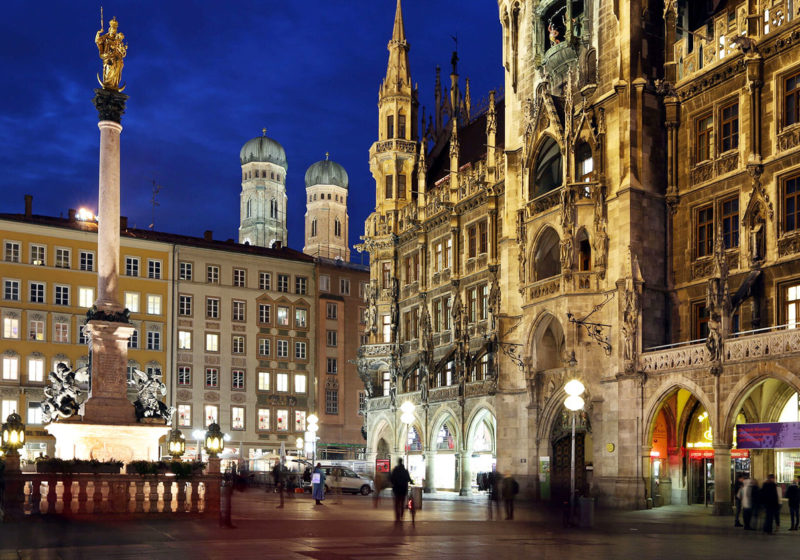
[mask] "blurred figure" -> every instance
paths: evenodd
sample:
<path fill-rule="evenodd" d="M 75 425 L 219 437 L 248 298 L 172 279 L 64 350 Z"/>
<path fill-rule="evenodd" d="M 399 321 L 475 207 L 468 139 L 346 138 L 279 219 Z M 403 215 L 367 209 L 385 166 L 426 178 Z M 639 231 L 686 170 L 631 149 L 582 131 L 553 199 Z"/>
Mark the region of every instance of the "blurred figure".
<path fill-rule="evenodd" d="M 488 492 L 488 519 L 492 520 L 496 510 L 497 518 L 500 519 L 500 494 L 501 488 L 500 488 L 502 477 L 501 473 L 497 471 L 493 471 L 488 474 L 487 480 Z"/>
<path fill-rule="evenodd" d="M 375 487 L 374 498 L 373 496 L 374 503 L 374 507 L 377 508 L 380 502 L 381 493 L 388 485 L 387 481 L 387 477 L 386 473 L 376 472 L 374 481 Z"/>
<path fill-rule="evenodd" d="M 406 504 L 406 497 L 408 493 L 408 486 L 413 483 L 407 470 L 404 466 L 402 459 L 398 459 L 398 463 L 392 471 L 390 478 L 394 496 L 395 518 L 397 524 L 403 519 Z"/>
<path fill-rule="evenodd" d="M 773 524 L 776 520 L 780 506 L 780 501 L 779 492 L 776 484 L 774 474 L 769 474 L 766 482 L 762 485 L 761 494 L 761 501 L 765 510 L 764 533 L 773 534 Z"/>
<path fill-rule="evenodd" d="M 790 515 L 791 525 L 790 530 L 798 530 L 798 523 L 800 520 L 800 487 L 798 484 L 799 478 L 795 477 L 792 482 L 787 488 L 786 493 Z"/>
<path fill-rule="evenodd" d="M 742 527 L 743 525 L 740 521 L 740 517 L 742 509 L 742 504 L 740 496 L 740 491 L 744 484 L 744 475 L 737 475 L 736 481 L 734 485 L 733 494 L 735 502 L 735 520 L 734 527 Z"/>
<path fill-rule="evenodd" d="M 519 485 L 515 479 L 509 475 L 502 479 L 501 495 L 505 506 L 506 520 L 513 520 L 514 514 L 514 500 L 519 491 Z"/>
<path fill-rule="evenodd" d="M 325 474 L 323 469 L 321 463 L 317 463 L 312 475 L 312 496 L 316 501 L 316 505 L 324 505 L 321 500 L 324 500 L 325 478 Z"/>
<path fill-rule="evenodd" d="M 281 463 L 277 462 L 273 468 L 272 472 L 273 478 L 273 483 L 275 488 L 279 495 L 280 503 L 276 508 L 284 508 L 284 495 L 283 491 L 284 485 L 284 475 L 283 470 L 281 467 Z"/>
<path fill-rule="evenodd" d="M 751 524 L 754 504 L 753 501 L 753 481 L 749 478 L 745 478 L 743 483 L 737 494 L 737 499 L 741 506 L 743 514 L 744 530 L 754 530 Z"/>

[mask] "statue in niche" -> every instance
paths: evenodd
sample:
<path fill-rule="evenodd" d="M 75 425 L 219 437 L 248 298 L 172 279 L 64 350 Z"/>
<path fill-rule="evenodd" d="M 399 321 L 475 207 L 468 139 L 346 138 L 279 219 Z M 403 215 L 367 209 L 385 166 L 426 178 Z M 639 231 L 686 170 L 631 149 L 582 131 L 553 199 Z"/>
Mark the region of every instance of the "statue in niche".
<path fill-rule="evenodd" d="M 623 338 L 623 357 L 626 362 L 633 362 L 636 352 L 636 340 L 638 324 L 639 308 L 638 295 L 632 285 L 627 287 L 624 295 L 622 328 Z"/>
<path fill-rule="evenodd" d="M 560 256 L 562 273 L 569 273 L 573 266 L 574 258 L 574 250 L 572 238 L 569 234 L 561 241 L 560 248 Z"/>
<path fill-rule="evenodd" d="M 606 257 L 608 249 L 608 245 L 607 222 L 606 218 L 601 216 L 597 221 L 596 226 L 594 245 L 595 255 L 595 266 L 599 268 L 606 266 Z"/>
<path fill-rule="evenodd" d="M 764 261 L 766 251 L 765 242 L 766 224 L 762 205 L 758 203 L 751 221 L 750 234 L 750 259 L 752 265 Z"/>
<path fill-rule="evenodd" d="M 48 378 L 50 386 L 44 388 L 43 392 L 45 397 L 41 404 L 44 422 L 46 423 L 73 416 L 79 412 L 81 406 L 85 400 L 85 394 L 78 386 L 82 384 L 88 384 L 89 379 L 88 368 L 83 367 L 73 372 L 65 363 L 61 362 L 56 365 L 56 371 L 50 372 Z"/>
<path fill-rule="evenodd" d="M 167 391 L 166 386 L 161 380 L 162 376 L 160 369 L 154 368 L 149 373 L 134 368 L 134 379 L 128 383 L 137 388 L 138 398 L 134 403 L 136 415 L 138 420 L 149 418 L 162 419 L 169 425 L 175 409 L 166 405 L 159 397 L 166 395 Z"/>

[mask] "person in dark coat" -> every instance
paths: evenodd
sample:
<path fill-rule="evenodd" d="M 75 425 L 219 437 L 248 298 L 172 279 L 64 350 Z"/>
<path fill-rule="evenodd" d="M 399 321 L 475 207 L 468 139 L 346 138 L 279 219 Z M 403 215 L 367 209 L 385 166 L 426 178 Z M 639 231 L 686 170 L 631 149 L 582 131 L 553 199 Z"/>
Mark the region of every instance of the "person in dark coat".
<path fill-rule="evenodd" d="M 280 503 L 277 508 L 284 508 L 284 490 L 285 478 L 281 463 L 277 462 L 273 468 L 272 472 L 273 476 L 273 480 L 276 491 L 279 493 Z"/>
<path fill-rule="evenodd" d="M 502 498 L 504 502 L 506 515 L 505 520 L 513 520 L 514 514 L 514 500 L 519 490 L 519 485 L 513 477 L 509 475 L 502 479 Z"/>
<path fill-rule="evenodd" d="M 489 507 L 488 514 L 488 519 L 492 521 L 495 511 L 497 515 L 497 519 L 500 519 L 500 506 L 501 484 L 504 475 L 497 471 L 492 471 L 488 476 L 487 480 L 488 494 L 488 503 Z"/>
<path fill-rule="evenodd" d="M 321 501 L 325 499 L 325 472 L 320 463 L 318 462 L 312 474 L 312 498 L 315 499 L 315 505 L 324 505 Z M 314 475 L 317 475 L 317 482 L 314 482 Z"/>
<path fill-rule="evenodd" d="M 394 498 L 395 516 L 396 522 L 400 522 L 403 518 L 406 504 L 406 497 L 408 493 L 408 486 L 413 483 L 407 470 L 404 466 L 402 459 L 398 459 L 398 463 L 392 471 L 390 477 L 390 481 L 392 486 Z"/>
<path fill-rule="evenodd" d="M 798 484 L 799 478 L 795 477 L 792 482 L 786 489 L 786 496 L 790 513 L 791 525 L 790 530 L 798 530 L 798 525 L 800 521 L 800 487 Z"/>
<path fill-rule="evenodd" d="M 773 524 L 778 514 L 780 506 L 779 494 L 774 475 L 770 474 L 767 480 L 762 486 L 760 495 L 761 499 L 761 503 L 765 510 L 764 533 L 771 534 L 773 531 Z"/>

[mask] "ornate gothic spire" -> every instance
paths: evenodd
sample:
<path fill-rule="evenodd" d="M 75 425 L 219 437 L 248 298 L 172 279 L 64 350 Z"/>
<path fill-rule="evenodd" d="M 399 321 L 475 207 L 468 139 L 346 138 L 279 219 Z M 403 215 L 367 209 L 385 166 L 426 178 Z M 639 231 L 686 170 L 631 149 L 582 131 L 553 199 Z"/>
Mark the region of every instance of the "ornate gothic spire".
<path fill-rule="evenodd" d="M 383 86 L 384 92 L 389 91 L 403 91 L 408 87 L 410 93 L 411 80 L 409 68 L 408 54 L 409 46 L 406 40 L 400 0 L 397 0 L 395 17 L 392 38 L 388 44 L 389 57 L 386 76 Z"/>

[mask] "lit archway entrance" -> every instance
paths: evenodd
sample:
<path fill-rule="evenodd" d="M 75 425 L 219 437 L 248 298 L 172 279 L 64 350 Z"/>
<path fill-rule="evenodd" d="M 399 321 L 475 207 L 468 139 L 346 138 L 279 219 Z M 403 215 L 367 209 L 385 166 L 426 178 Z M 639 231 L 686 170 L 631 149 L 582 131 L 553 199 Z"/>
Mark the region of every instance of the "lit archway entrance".
<path fill-rule="evenodd" d="M 713 434 L 707 410 L 696 396 L 687 389 L 679 388 L 671 392 L 663 398 L 650 426 L 650 474 L 648 494 L 654 506 L 673 504 L 697 504 L 712 505 L 714 496 L 714 461 Z"/>
<path fill-rule="evenodd" d="M 469 453 L 469 469 L 471 486 L 481 489 L 480 478 L 495 470 L 496 466 L 496 424 L 495 417 L 487 410 L 483 410 L 472 422 L 467 442 L 467 449 Z"/>
<path fill-rule="evenodd" d="M 434 485 L 436 489 L 452 490 L 456 490 L 457 470 L 457 447 L 456 433 L 451 422 L 448 420 L 442 424 L 437 433 L 434 441 L 434 445 L 436 449 L 434 469 Z"/>
<path fill-rule="evenodd" d="M 411 477 L 415 484 L 421 484 L 425 476 L 425 464 L 423 452 L 423 445 L 419 428 L 415 425 L 411 425 L 407 432 L 405 447 L 405 451 L 408 461 L 407 468 Z"/>

